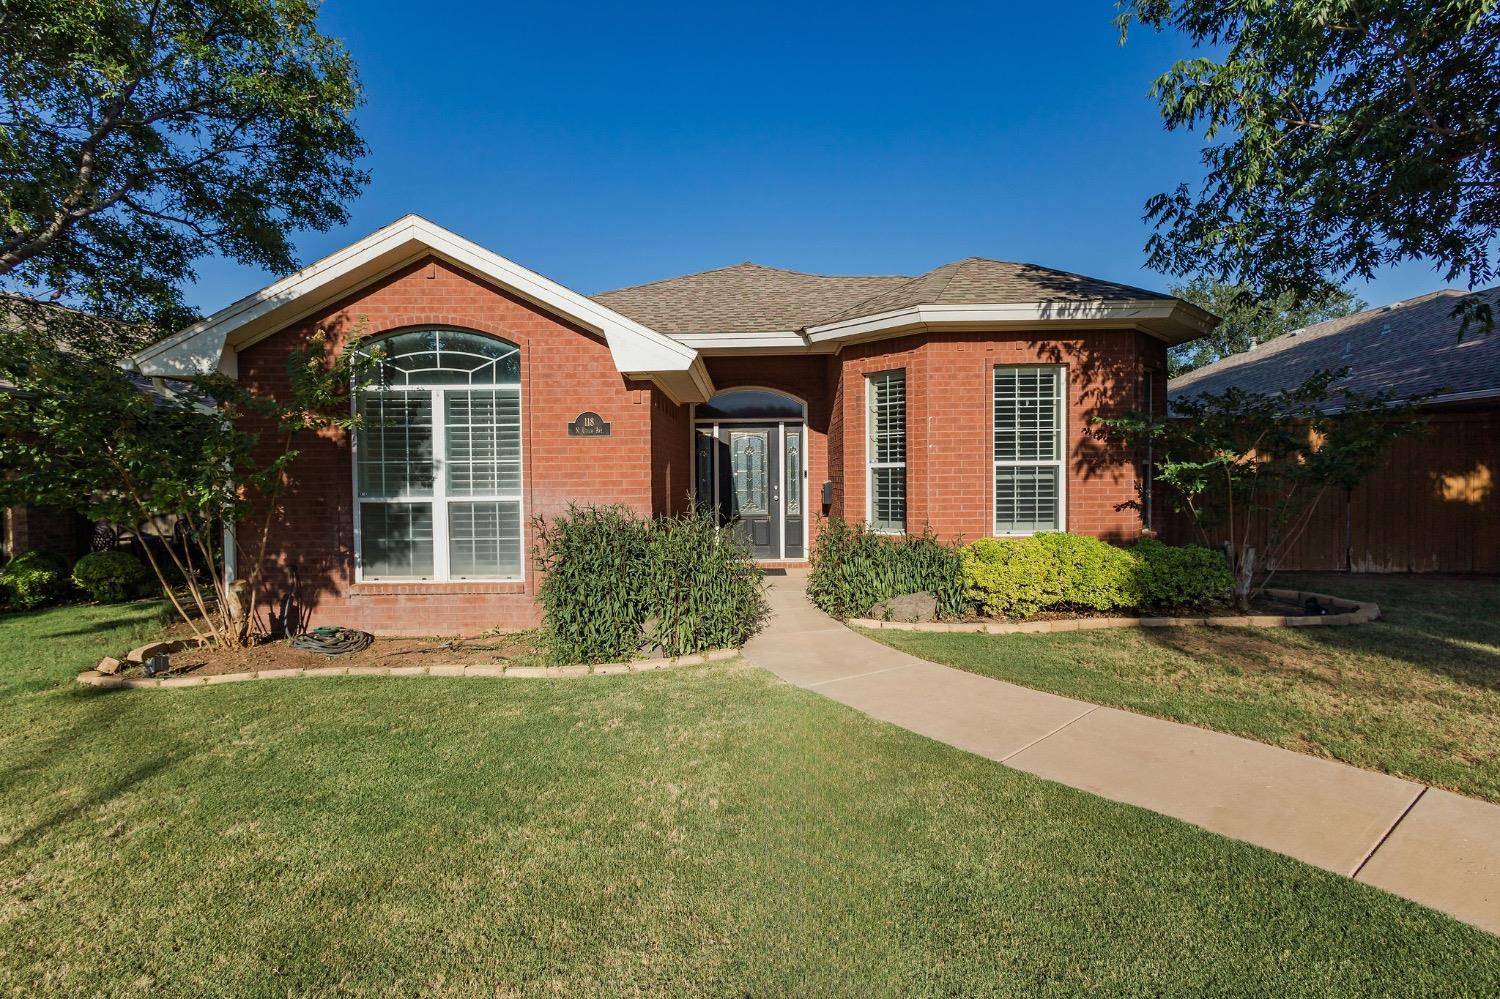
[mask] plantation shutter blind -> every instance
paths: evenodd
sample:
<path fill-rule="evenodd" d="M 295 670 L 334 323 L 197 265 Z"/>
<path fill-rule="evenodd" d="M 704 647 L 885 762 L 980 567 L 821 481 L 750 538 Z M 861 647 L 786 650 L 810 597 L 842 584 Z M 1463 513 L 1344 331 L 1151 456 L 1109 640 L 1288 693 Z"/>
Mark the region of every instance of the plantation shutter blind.
<path fill-rule="evenodd" d="M 868 522 L 873 530 L 888 533 L 903 533 L 906 525 L 906 386 L 904 369 L 867 375 L 867 490 L 869 499 Z"/>
<path fill-rule="evenodd" d="M 1063 464 L 1064 447 L 1063 370 L 1060 366 L 1004 366 L 995 368 L 993 390 L 994 530 L 997 535 L 1023 534 L 1064 529 L 1063 491 L 1065 487 Z"/>

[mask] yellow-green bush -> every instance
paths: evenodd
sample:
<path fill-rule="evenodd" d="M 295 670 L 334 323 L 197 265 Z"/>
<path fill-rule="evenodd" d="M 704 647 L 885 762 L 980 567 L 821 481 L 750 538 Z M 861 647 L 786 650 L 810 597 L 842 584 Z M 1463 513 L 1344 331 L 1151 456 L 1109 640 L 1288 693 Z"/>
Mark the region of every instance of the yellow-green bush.
<path fill-rule="evenodd" d="M 1168 609 L 1217 603 L 1226 598 L 1231 582 L 1225 559 L 1216 551 L 1195 547 L 1176 548 L 1148 539 L 1128 547 L 1118 547 L 1092 537 L 1059 533 L 1043 533 L 1027 537 L 979 539 L 964 548 L 962 562 L 967 595 L 987 616 L 1024 617 L 1045 609 L 1107 610 L 1122 609 Z"/>

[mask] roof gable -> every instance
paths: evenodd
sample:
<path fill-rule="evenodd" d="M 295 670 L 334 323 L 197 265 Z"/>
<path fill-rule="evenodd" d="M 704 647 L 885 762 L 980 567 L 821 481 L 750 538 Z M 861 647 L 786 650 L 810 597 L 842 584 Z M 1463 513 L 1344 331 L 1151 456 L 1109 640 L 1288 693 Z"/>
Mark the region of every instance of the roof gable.
<path fill-rule="evenodd" d="M 233 373 L 233 351 L 257 341 L 323 306 L 425 256 L 435 256 L 606 338 L 616 367 L 624 374 L 657 380 L 679 402 L 712 390 L 697 352 L 644 325 L 463 238 L 419 216 L 409 215 L 289 276 L 271 284 L 135 355 L 135 364 L 144 374 L 184 376 L 220 369 Z"/>

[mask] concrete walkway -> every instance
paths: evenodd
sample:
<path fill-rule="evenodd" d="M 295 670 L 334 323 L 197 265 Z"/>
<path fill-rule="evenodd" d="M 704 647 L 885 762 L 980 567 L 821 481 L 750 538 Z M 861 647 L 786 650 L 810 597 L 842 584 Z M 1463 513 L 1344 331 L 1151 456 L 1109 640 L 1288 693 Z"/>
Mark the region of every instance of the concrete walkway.
<path fill-rule="evenodd" d="M 1215 732 L 1046 693 L 927 662 L 859 635 L 818 611 L 805 597 L 806 570 L 769 578 L 772 620 L 744 649 L 745 659 L 786 679 L 885 721 L 1044 778 L 1168 815 L 1366 882 L 1445 912 L 1494 933 L 1500 933 L 1500 807 L 1405 780 Z"/>

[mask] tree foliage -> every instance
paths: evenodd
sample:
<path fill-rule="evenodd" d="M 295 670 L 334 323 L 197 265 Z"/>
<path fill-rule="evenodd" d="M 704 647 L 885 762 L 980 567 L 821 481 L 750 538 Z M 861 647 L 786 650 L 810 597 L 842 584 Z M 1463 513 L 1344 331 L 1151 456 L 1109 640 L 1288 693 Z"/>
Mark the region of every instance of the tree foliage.
<path fill-rule="evenodd" d="M 1397 401 L 1390 394 L 1363 395 L 1330 386 L 1347 371 L 1318 371 L 1297 387 L 1268 394 L 1231 388 L 1221 393 L 1203 393 L 1173 399 L 1166 422 L 1138 412 L 1107 419 L 1095 418 L 1105 431 L 1137 447 L 1152 447 L 1155 482 L 1163 486 L 1174 509 L 1189 516 L 1205 544 L 1223 536 L 1235 580 L 1236 603 L 1244 611 L 1302 535 L 1327 491 L 1354 488 L 1378 468 L 1392 442 L 1423 427 L 1416 415 L 1417 400 Z"/>
<path fill-rule="evenodd" d="M 1335 284 L 1410 258 L 1434 260 L 1450 281 L 1462 276 L 1473 289 L 1497 277 L 1496 239 L 1500 216 L 1500 7 L 1491 0 L 1437 0 L 1431 3 L 1360 3 L 1353 0 L 1296 0 L 1284 3 L 1222 4 L 1204 0 L 1119 0 L 1121 33 L 1134 21 L 1156 29 L 1175 28 L 1212 54 L 1181 60 L 1155 81 L 1152 92 L 1168 129 L 1202 129 L 1206 175 L 1196 192 L 1185 185 L 1148 201 L 1147 218 L 1157 229 L 1147 244 L 1150 266 L 1179 276 L 1203 271 L 1218 279 L 1248 283 L 1267 296 L 1314 297 Z M 1469 300 L 1477 319 L 1492 320 L 1483 304 Z"/>
<path fill-rule="evenodd" d="M 367 181 L 357 162 L 366 149 L 351 120 L 361 94 L 351 58 L 341 45 L 316 30 L 316 0 L 0 0 L 0 289 L 69 301 L 103 315 L 175 328 L 187 318 L 178 287 L 193 276 L 192 261 L 212 251 L 278 273 L 296 266 L 288 233 L 303 228 L 323 230 L 348 220 L 344 206 Z"/>
<path fill-rule="evenodd" d="M 1289 290 L 1273 296 L 1260 296 L 1248 285 L 1227 283 L 1200 276 L 1185 284 L 1173 286 L 1170 293 L 1221 317 L 1222 323 L 1212 331 L 1191 342 L 1172 348 L 1169 354 L 1169 376 L 1175 377 L 1304 327 L 1330 319 L 1353 314 L 1368 307 L 1351 291 L 1330 286 L 1302 302 Z"/>
<path fill-rule="evenodd" d="M 269 530 L 289 481 L 287 473 L 306 434 L 329 428 L 352 429 L 349 387 L 379 353 L 357 354 L 358 336 L 335 355 L 321 331 L 291 356 L 289 393 L 282 400 L 256 395 L 222 375 L 205 376 L 154 392 L 106 358 L 75 353 L 20 336 L 0 336 L 0 375 L 16 388 L 0 395 L 0 505 L 35 504 L 75 510 L 88 517 L 134 528 L 147 523 L 173 526 L 181 545 L 142 546 L 156 576 L 180 616 L 198 637 L 219 644 L 243 644 L 254 618 Z M 248 571 L 242 588 L 226 577 L 216 547 L 230 524 Z"/>

